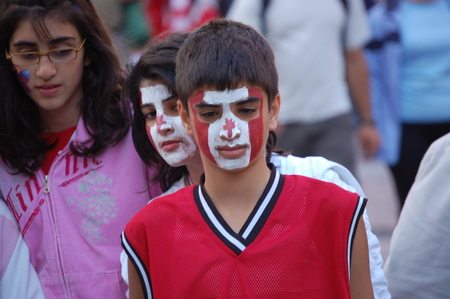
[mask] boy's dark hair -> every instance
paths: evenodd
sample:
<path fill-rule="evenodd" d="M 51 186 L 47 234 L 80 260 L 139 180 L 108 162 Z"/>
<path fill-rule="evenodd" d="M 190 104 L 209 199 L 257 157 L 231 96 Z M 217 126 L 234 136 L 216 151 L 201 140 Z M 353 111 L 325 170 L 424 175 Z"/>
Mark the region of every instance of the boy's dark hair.
<path fill-rule="evenodd" d="M 205 88 L 218 90 L 235 89 L 243 84 L 262 88 L 266 93 L 268 97 L 269 108 L 278 93 L 278 78 L 273 51 L 267 40 L 253 28 L 240 22 L 224 19 L 217 19 L 211 21 L 195 30 L 192 33 L 180 49 L 177 57 L 176 74 L 176 86 L 180 100 L 186 109 L 189 98 L 197 91 Z M 276 137 L 274 132 L 270 132 L 267 144 L 267 155 L 270 159 L 270 154 L 276 143 Z"/>
<path fill-rule="evenodd" d="M 155 166 L 159 171 L 157 176 L 155 176 L 154 181 L 159 181 L 163 192 L 168 189 L 185 174 L 189 174 L 185 166 L 175 167 L 171 167 L 160 155 L 149 140 L 145 125 L 145 117 L 142 113 L 140 107 L 140 83 L 144 80 L 148 79 L 161 81 L 167 84 L 168 89 L 171 94 L 177 96 L 175 84 L 175 72 L 176 56 L 180 47 L 190 34 L 188 33 L 173 33 L 163 37 L 156 37 L 145 46 L 143 53 L 138 62 L 130 68 L 128 78 L 125 83 L 123 92 L 124 98 L 130 99 L 132 103 L 134 111 L 134 117 L 132 123 L 132 134 L 135 147 L 139 155 L 146 165 L 151 166 Z"/>
<path fill-rule="evenodd" d="M 84 68 L 82 83 L 84 97 L 81 102 L 80 108 L 87 130 L 91 137 L 89 142 L 81 144 L 71 144 L 71 151 L 80 156 L 95 156 L 99 154 L 107 147 L 118 143 L 125 136 L 128 131 L 131 120 L 131 114 L 127 104 L 122 103 L 120 95 L 123 73 L 106 28 L 97 14 L 95 9 L 90 1 L 82 0 L 0 0 L 0 51 L 9 50 L 9 43 L 13 34 L 22 20 L 29 20 L 35 29 L 37 34 L 46 39 L 50 38 L 48 29 L 44 22 L 44 17 L 51 17 L 57 20 L 66 21 L 76 27 L 82 38 L 87 39 L 84 45 L 85 59 L 89 59 L 90 64 Z M 20 84 L 11 63 L 5 58 L 5 52 L 0 57 L 0 89 L 2 96 L 0 103 L 0 155 L 5 163 L 11 167 L 15 172 L 31 175 L 39 169 L 45 157 L 45 153 L 51 148 L 40 136 L 43 127 L 43 123 L 39 115 L 37 106 L 26 93 Z"/>

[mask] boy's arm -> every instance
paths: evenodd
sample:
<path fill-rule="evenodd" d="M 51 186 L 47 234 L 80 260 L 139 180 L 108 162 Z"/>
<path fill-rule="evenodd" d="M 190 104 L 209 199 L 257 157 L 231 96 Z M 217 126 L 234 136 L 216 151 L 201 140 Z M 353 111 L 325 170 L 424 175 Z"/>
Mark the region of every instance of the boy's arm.
<path fill-rule="evenodd" d="M 364 224 L 362 219 L 360 219 L 357 226 L 356 233 L 352 248 L 351 260 L 350 279 L 350 284 L 351 298 L 356 299 L 360 298 L 363 299 L 369 299 L 374 298 L 374 294 L 371 281 L 369 263 L 368 246 L 365 228 Z"/>
<path fill-rule="evenodd" d="M 138 273 L 135 267 L 132 262 L 128 259 L 128 271 L 129 291 L 129 298 L 132 299 L 144 299 L 144 296 L 143 287 L 140 280 Z"/>

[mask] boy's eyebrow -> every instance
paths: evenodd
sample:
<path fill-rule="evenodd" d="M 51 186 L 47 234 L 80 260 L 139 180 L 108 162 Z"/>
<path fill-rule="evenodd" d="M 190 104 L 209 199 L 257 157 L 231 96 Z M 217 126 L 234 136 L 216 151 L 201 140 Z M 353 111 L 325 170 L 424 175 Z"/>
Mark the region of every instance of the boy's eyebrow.
<path fill-rule="evenodd" d="M 219 107 L 222 105 L 218 104 L 214 104 L 203 102 L 201 102 L 194 105 L 195 108 L 212 107 Z"/>
<path fill-rule="evenodd" d="M 75 38 L 73 37 L 61 37 L 49 41 L 48 43 L 49 45 L 53 45 L 69 40 L 75 40 Z M 12 45 L 16 47 L 28 46 L 32 47 L 33 46 L 37 46 L 37 43 L 33 42 L 23 41 L 18 41 Z"/>
<path fill-rule="evenodd" d="M 248 103 L 255 102 L 260 102 L 261 100 L 260 98 L 256 97 L 248 97 L 248 98 L 236 101 L 236 105 L 241 106 L 239 105 L 244 105 Z"/>

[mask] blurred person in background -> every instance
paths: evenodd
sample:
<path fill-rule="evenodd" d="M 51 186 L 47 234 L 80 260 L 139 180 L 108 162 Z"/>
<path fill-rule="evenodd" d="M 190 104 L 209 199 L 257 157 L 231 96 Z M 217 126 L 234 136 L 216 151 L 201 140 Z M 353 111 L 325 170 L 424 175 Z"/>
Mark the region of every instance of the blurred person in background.
<path fill-rule="evenodd" d="M 126 65 L 130 60 L 130 56 L 139 55 L 139 53 L 144 44 L 148 41 L 152 33 L 151 25 L 144 12 L 146 0 L 91 0 L 101 18 L 110 32 L 113 39 L 113 43 L 119 56 L 120 61 L 122 65 Z"/>
<path fill-rule="evenodd" d="M 369 16 L 373 37 L 366 50 L 366 55 L 371 75 L 371 91 L 373 102 L 374 117 L 382 138 L 382 143 L 377 155 L 390 166 L 396 185 L 401 209 L 412 185 L 421 161 L 428 147 L 437 139 L 450 131 L 450 37 L 449 33 L 450 23 L 450 0 L 391 0 L 378 3 L 370 9 Z"/>
<path fill-rule="evenodd" d="M 392 298 L 437 299 L 449 298 L 450 294 L 450 239 L 448 235 L 448 228 L 450 224 L 450 189 L 448 183 L 448 176 L 450 172 L 450 134 L 446 134 L 431 145 L 425 155 L 421 163 L 414 183 L 411 188 L 392 237 L 389 256 L 384 270 L 387 276 Z"/>
<path fill-rule="evenodd" d="M 162 33 L 189 31 L 199 26 L 205 22 L 213 18 L 219 17 L 219 6 L 217 0 L 146 0 L 146 14 L 151 26 L 153 30 L 153 37 Z"/>
<path fill-rule="evenodd" d="M 371 36 L 366 18 L 365 5 L 362 0 L 333 1 L 317 0 L 313 1 L 303 0 L 292 1 L 288 0 L 233 0 L 226 17 L 246 23 L 264 33 L 273 48 L 280 79 L 279 86 L 282 102 L 279 120 L 283 128 L 278 133 L 279 137 L 278 142 L 279 146 L 297 156 L 322 156 L 343 165 L 355 174 L 356 155 L 355 132 L 355 125 L 352 113 L 352 100 L 358 116 L 357 129 L 360 144 L 366 157 L 371 157 L 379 147 L 379 138 L 372 116 L 366 64 L 362 49 Z"/>

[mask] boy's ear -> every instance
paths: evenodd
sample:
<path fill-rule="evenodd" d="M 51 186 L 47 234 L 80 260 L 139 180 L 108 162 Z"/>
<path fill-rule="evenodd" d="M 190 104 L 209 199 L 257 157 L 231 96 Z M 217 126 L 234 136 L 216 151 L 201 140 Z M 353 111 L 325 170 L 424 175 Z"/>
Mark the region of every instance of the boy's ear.
<path fill-rule="evenodd" d="M 269 130 L 273 131 L 277 128 L 278 118 L 280 110 L 281 98 L 280 94 L 277 94 L 275 98 L 271 104 L 269 114 L 270 119 L 269 120 Z"/>
<path fill-rule="evenodd" d="M 185 109 L 180 100 L 177 101 L 177 106 L 182 123 L 185 129 L 186 134 L 191 135 L 192 135 L 192 129 L 190 125 L 188 111 Z"/>

